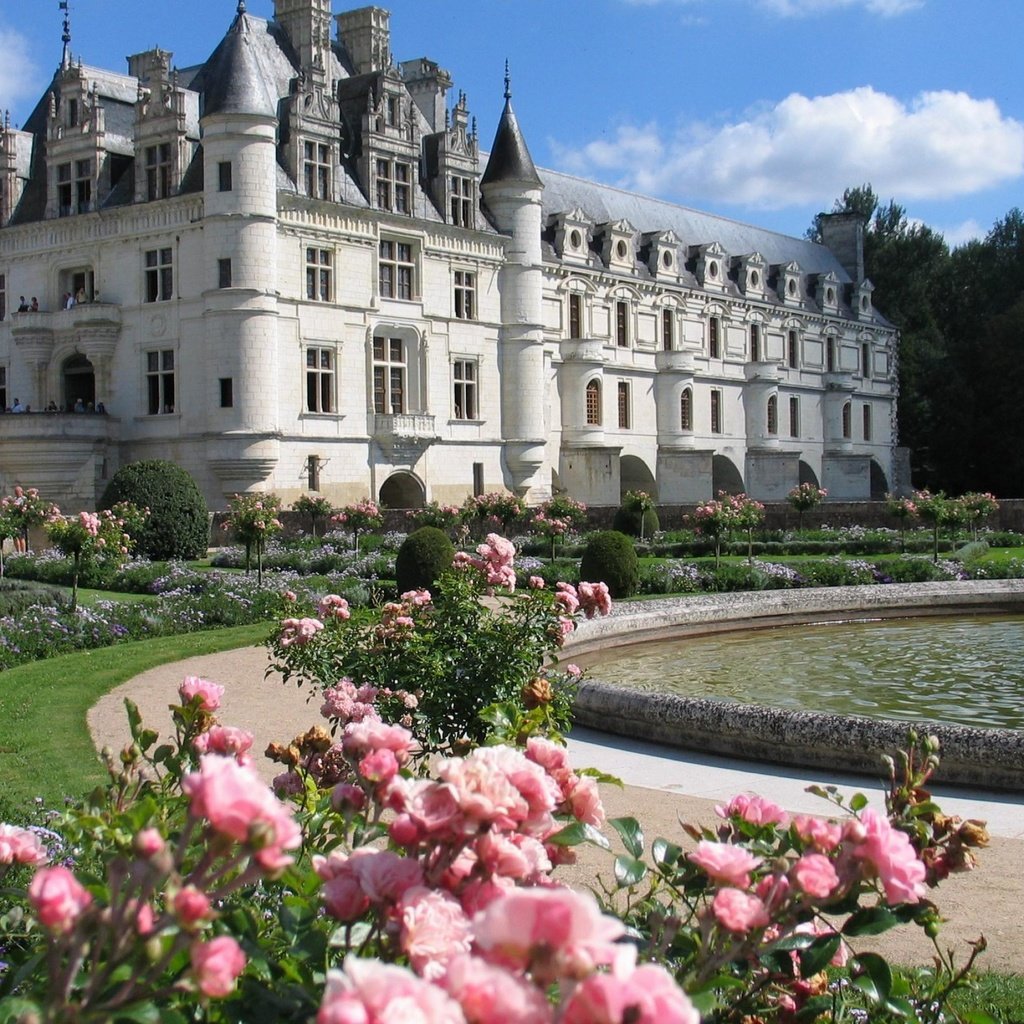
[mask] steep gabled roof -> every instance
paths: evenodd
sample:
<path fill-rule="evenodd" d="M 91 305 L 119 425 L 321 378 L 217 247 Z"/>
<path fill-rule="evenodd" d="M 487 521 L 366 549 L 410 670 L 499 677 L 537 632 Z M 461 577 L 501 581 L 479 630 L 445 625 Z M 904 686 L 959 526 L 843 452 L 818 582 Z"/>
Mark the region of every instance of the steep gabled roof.
<path fill-rule="evenodd" d="M 505 104 L 486 166 L 480 182 L 481 186 L 493 183 L 515 183 L 538 188 L 544 186 L 532 160 L 512 106 L 510 95 L 506 92 Z"/>

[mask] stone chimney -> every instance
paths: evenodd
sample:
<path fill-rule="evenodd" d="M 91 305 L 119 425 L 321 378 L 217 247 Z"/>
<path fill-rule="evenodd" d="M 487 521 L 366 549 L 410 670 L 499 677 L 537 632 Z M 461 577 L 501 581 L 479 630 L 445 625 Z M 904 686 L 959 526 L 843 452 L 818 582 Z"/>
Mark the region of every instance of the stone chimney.
<path fill-rule="evenodd" d="M 347 51 L 357 76 L 386 69 L 391 64 L 389 18 L 389 11 L 376 7 L 366 7 L 336 15 L 338 38 Z"/>
<path fill-rule="evenodd" d="M 331 0 L 274 0 L 274 20 L 286 33 L 298 57 L 302 68 L 325 69 L 329 58 L 330 37 Z"/>
<path fill-rule="evenodd" d="M 823 244 L 830 249 L 850 276 L 855 285 L 860 285 L 865 279 L 864 256 L 864 222 L 861 216 L 855 213 L 844 212 L 821 215 L 821 231 Z"/>

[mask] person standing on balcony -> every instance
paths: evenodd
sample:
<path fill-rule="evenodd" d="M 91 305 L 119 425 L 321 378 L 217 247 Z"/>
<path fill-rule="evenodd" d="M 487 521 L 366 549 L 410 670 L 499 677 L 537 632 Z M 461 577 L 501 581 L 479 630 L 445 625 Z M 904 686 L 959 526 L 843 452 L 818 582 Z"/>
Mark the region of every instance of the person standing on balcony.
<path fill-rule="evenodd" d="M 14 413 L 25 413 L 25 408 L 21 403 L 19 398 L 15 397 L 13 405 L 11 411 Z"/>
<path fill-rule="evenodd" d="M 39 305 L 37 297 L 33 297 L 31 301 L 30 311 L 35 312 L 39 311 Z"/>

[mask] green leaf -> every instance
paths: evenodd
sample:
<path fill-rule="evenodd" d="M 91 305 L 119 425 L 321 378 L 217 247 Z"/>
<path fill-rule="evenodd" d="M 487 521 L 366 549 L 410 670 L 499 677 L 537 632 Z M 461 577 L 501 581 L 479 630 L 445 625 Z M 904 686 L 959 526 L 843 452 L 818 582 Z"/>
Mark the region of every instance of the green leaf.
<path fill-rule="evenodd" d="M 857 911 L 847 920 L 842 929 L 843 935 L 854 936 L 873 935 L 880 934 L 899 924 L 897 917 L 885 907 L 877 906 L 861 908 Z"/>
<path fill-rule="evenodd" d="M 651 853 L 654 863 L 660 866 L 672 867 L 677 863 L 682 854 L 681 847 L 663 838 L 659 837 L 652 842 Z"/>
<path fill-rule="evenodd" d="M 820 1015 L 830 1010 L 833 1004 L 833 998 L 828 995 L 821 995 L 809 999 L 800 1009 L 797 1013 L 795 1019 L 798 1022 L 809 1021 L 814 1021 L 818 1019 Z"/>
<path fill-rule="evenodd" d="M 850 799 L 849 806 L 852 811 L 857 812 L 864 809 L 868 804 L 868 798 L 863 794 L 857 791 Z"/>
<path fill-rule="evenodd" d="M 832 960 L 839 948 L 842 940 L 838 934 L 818 936 L 811 946 L 807 947 L 800 955 L 801 975 L 806 978 L 816 974 L 827 966 Z"/>
<path fill-rule="evenodd" d="M 908 1000 L 890 997 L 885 1002 L 885 1009 L 894 1016 L 915 1021 L 920 1020 L 912 1003 Z"/>
<path fill-rule="evenodd" d="M 13 1024 L 22 1019 L 40 1018 L 40 1007 L 35 1003 L 29 1000 L 17 997 L 8 997 L 0 1000 L 0 1024 Z"/>
<path fill-rule="evenodd" d="M 973 1010 L 961 1013 L 961 1019 L 964 1024 L 1001 1024 L 998 1020 L 986 1012 L 979 1010 Z"/>
<path fill-rule="evenodd" d="M 131 733 L 133 739 L 137 739 L 142 720 L 141 713 L 136 703 L 130 699 L 126 698 L 124 702 Z"/>
<path fill-rule="evenodd" d="M 642 881 L 647 871 L 646 865 L 642 861 L 633 858 L 618 856 L 614 862 L 614 873 L 616 880 L 620 886 L 625 887 L 635 885 Z"/>
<path fill-rule="evenodd" d="M 584 842 L 590 842 L 606 850 L 610 850 L 610 842 L 601 832 L 592 826 L 578 821 L 571 823 L 553 835 L 548 837 L 545 841 L 565 846 L 572 846 L 579 845 Z"/>
<path fill-rule="evenodd" d="M 851 982 L 874 1002 L 883 1003 L 888 1001 L 892 986 L 892 977 L 891 970 L 886 960 L 878 954 L 864 953 L 858 955 L 851 963 L 851 971 L 858 972 Z"/>
<path fill-rule="evenodd" d="M 779 940 L 772 945 L 771 950 L 776 950 L 787 951 L 804 950 L 808 948 L 816 941 L 818 937 L 812 934 L 804 933 L 794 933 Z"/>
<path fill-rule="evenodd" d="M 576 770 L 577 776 L 585 776 L 595 778 L 598 783 L 613 785 L 623 788 L 624 784 L 620 778 L 595 768 L 584 768 Z"/>
<path fill-rule="evenodd" d="M 642 857 L 644 849 L 644 837 L 641 825 L 637 819 L 632 817 L 610 818 L 608 823 L 617 831 L 627 851 L 635 858 Z"/>

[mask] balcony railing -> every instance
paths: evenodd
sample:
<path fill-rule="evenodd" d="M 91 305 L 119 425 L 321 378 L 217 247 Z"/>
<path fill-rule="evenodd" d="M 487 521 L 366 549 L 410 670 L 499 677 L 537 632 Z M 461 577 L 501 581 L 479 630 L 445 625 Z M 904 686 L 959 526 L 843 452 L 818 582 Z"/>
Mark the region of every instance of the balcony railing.
<path fill-rule="evenodd" d="M 435 425 L 435 417 L 429 414 L 417 413 L 403 413 L 401 414 L 376 414 L 374 420 L 374 435 L 379 438 L 420 440 L 425 441 L 436 439 L 438 435 Z"/>

